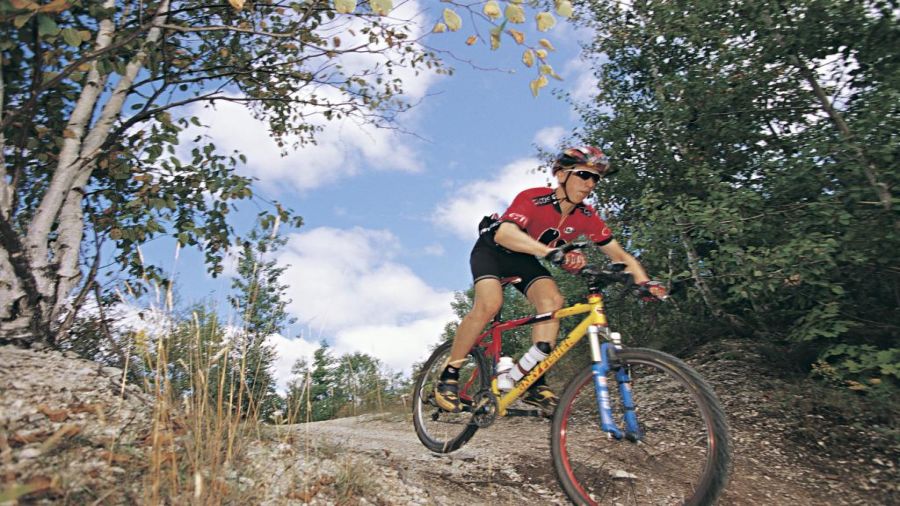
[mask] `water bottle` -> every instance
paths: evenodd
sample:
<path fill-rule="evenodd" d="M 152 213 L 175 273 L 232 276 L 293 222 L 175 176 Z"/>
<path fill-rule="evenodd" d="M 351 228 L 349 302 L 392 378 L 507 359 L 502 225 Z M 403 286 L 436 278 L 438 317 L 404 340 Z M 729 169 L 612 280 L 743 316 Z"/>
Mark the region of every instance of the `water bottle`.
<path fill-rule="evenodd" d="M 547 357 L 549 354 L 538 348 L 537 344 L 531 347 L 519 361 L 516 367 L 514 367 L 510 373 L 511 379 L 517 382 L 523 378 L 535 365 Z M 545 343 L 539 343 L 545 345 L 549 350 L 549 346 Z"/>
<path fill-rule="evenodd" d="M 510 371 L 513 367 L 514 363 L 512 358 L 508 356 L 501 356 L 496 366 L 497 376 L 497 385 L 499 390 L 504 391 L 510 390 L 514 387 L 515 383 L 510 376 Z"/>

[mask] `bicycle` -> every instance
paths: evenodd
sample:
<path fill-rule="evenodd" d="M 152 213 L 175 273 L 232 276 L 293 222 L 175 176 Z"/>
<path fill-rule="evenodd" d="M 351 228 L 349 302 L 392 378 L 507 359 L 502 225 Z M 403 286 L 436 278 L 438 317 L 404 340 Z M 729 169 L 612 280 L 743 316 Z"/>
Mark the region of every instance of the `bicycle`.
<path fill-rule="evenodd" d="M 589 339 L 592 363 L 570 379 L 560 398 L 551 423 L 551 453 L 557 477 L 567 496 L 576 504 L 712 504 L 726 485 L 731 456 L 729 432 L 723 409 L 711 388 L 702 377 L 679 359 L 654 349 L 623 347 L 619 333 L 609 331 L 601 289 L 613 283 L 634 284 L 622 264 L 613 264 L 607 270 L 588 265 L 580 274 L 588 283 L 587 301 L 549 313 L 502 321 L 498 315 L 478 338 L 460 372 L 460 397 L 463 409 L 459 414 L 441 410 L 434 401 L 433 389 L 450 356 L 451 341 L 440 345 L 424 364 L 414 386 L 413 415 L 416 434 L 425 446 L 436 453 L 449 453 L 462 447 L 479 430 L 506 416 L 535 416 L 535 411 L 510 408 L 537 378 L 548 371 L 587 334 Z M 584 314 L 584 318 L 545 358 L 507 392 L 497 389 L 496 367 L 500 354 L 503 332 L 555 318 L 560 319 Z M 586 246 L 586 243 L 571 243 L 563 247 L 568 251 Z M 625 424 L 620 428 L 613 414 L 620 413 Z M 501 280 L 502 285 L 518 282 L 514 277 Z M 613 391 L 606 386 L 611 379 L 619 385 Z"/>

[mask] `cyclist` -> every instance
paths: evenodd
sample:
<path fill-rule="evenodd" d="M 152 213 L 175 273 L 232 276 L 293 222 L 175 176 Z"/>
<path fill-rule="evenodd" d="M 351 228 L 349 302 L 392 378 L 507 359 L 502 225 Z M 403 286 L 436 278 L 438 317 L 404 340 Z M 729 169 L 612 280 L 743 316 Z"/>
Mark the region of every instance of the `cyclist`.
<path fill-rule="evenodd" d="M 562 252 L 559 247 L 583 235 L 587 236 L 614 262 L 624 263 L 645 297 L 663 297 L 667 291 L 662 284 L 651 280 L 637 259 L 625 251 L 613 237 L 609 228 L 590 205 L 583 203 L 602 177 L 611 173 L 608 157 L 593 145 L 565 149 L 555 161 L 551 171 L 559 184 L 554 188 L 543 187 L 528 189 L 518 194 L 502 216 L 482 222 L 481 233 L 471 253 L 470 260 L 475 292 L 473 308 L 462 320 L 456 333 L 449 360 L 434 391 L 436 403 L 446 411 L 459 412 L 461 408 L 458 392 L 459 370 L 481 331 L 500 309 L 503 293 L 500 279 L 504 277 L 518 277 L 522 280 L 514 285 L 535 307 L 539 313 L 555 311 L 563 306 L 564 299 L 547 269 L 542 266 L 536 257 L 544 258 L 560 265 L 569 272 L 579 272 L 587 263 L 581 251 Z M 526 354 L 539 361 L 547 356 L 554 346 L 560 321 L 552 319 L 533 325 L 533 346 Z M 523 402 L 539 407 L 545 414 L 552 413 L 558 402 L 557 396 L 548 388 L 542 375 L 522 397 Z M 528 372 L 522 368 L 518 376 Z"/>

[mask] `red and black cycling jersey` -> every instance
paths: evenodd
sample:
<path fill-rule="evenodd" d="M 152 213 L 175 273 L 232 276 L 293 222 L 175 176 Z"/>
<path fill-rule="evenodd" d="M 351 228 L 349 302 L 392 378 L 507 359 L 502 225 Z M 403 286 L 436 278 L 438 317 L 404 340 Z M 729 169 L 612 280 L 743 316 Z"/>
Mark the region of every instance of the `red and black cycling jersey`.
<path fill-rule="evenodd" d="M 517 195 L 510 206 L 500 218 L 499 222 L 512 222 L 535 239 L 550 247 L 557 247 L 570 242 L 583 235 L 598 245 L 608 244 L 613 239 L 611 231 L 592 206 L 581 203 L 567 216 L 563 218 L 558 197 L 553 189 L 542 187 L 525 190 Z"/>

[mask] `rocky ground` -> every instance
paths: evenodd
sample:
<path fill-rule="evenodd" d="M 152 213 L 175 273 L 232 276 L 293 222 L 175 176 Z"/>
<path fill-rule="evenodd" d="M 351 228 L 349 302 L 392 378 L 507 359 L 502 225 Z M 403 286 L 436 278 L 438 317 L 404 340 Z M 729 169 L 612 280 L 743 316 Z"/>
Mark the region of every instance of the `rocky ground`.
<path fill-rule="evenodd" d="M 523 504 L 567 504 L 554 477 L 549 454 L 549 420 L 534 418 L 508 418 L 478 432 L 468 445 L 449 455 L 431 454 L 417 441 L 410 416 L 402 411 L 293 426 L 268 426 L 246 438 L 234 461 L 219 473 L 222 502 L 237 504 Z M 121 371 L 62 354 L 0 347 L 0 504 L 31 503 L 62 504 L 133 504 L 146 502 L 149 485 L 146 473 L 153 449 L 153 403 L 135 386 L 122 386 Z M 749 505 L 898 504 L 898 445 L 889 427 L 872 422 L 880 417 L 862 412 L 848 418 L 849 409 L 832 409 L 810 382 L 788 383 L 765 373 L 772 364 L 743 342 L 727 342 L 702 348 L 687 361 L 713 383 L 728 414 L 734 441 L 734 469 L 720 504 Z M 203 502 L 203 486 L 195 497 L 176 497 L 171 503 Z M 187 434 L 172 439 L 182 444 Z"/>

